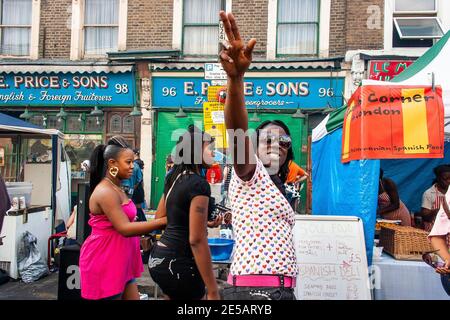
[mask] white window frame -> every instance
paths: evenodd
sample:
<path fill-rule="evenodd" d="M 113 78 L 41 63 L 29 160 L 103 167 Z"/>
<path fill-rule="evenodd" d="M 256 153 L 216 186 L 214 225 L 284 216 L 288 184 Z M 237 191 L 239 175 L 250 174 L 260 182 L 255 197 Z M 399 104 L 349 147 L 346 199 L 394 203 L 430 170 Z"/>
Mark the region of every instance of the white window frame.
<path fill-rule="evenodd" d="M 87 26 L 93 27 L 97 25 L 84 25 L 85 0 L 72 0 L 72 21 L 71 44 L 70 60 L 78 60 L 86 58 L 103 58 L 107 56 L 107 54 L 95 55 L 85 54 L 84 28 Z M 126 50 L 127 34 L 128 8 L 128 0 L 119 0 L 118 36 L 118 51 L 122 51 Z M 107 25 L 99 25 L 102 26 L 109 26 Z M 110 26 L 116 26 L 115 24 Z"/>
<path fill-rule="evenodd" d="M 178 50 L 183 51 L 182 45 L 183 35 L 183 0 L 173 0 L 173 25 L 172 44 L 172 48 Z M 232 0 L 226 0 L 225 11 L 228 12 L 232 12 Z M 219 17 L 217 12 L 217 19 L 219 22 Z"/>
<path fill-rule="evenodd" d="M 319 6 L 320 10 L 319 15 L 319 31 L 318 29 L 319 37 L 319 42 L 318 51 L 315 55 L 321 58 L 325 58 L 329 56 L 329 47 L 330 27 L 331 5 L 331 0 L 319 0 L 320 2 Z M 277 59 L 276 53 L 277 51 L 277 32 L 278 0 L 269 0 L 268 7 L 268 18 L 267 41 L 267 60 L 273 60 Z"/>
<path fill-rule="evenodd" d="M 398 21 L 396 20 L 416 19 L 429 20 L 433 19 L 436 20 L 440 28 L 444 31 L 444 29 L 438 17 L 421 17 L 412 16 L 408 17 L 393 17 L 394 23 L 397 30 L 401 39 L 403 36 L 401 29 L 398 25 Z M 421 39 L 425 37 L 420 36 L 409 36 L 403 39 Z M 427 37 L 427 39 L 439 39 L 441 38 L 436 36 L 434 37 Z"/>
<path fill-rule="evenodd" d="M 32 0 L 32 14 L 31 25 L 25 26 L 19 26 L 22 27 L 31 28 L 30 35 L 30 43 L 29 54 L 28 56 L 20 55 L 21 56 L 13 55 L 4 55 L 0 54 L 0 58 L 11 58 L 26 59 L 37 60 L 39 57 L 39 38 L 40 18 L 41 0 Z M 6 25 L 2 25 L 0 28 L 5 27 L 9 27 Z M 1 32 L 0 35 L 1 38 Z"/>
<path fill-rule="evenodd" d="M 435 4 L 435 10 L 427 11 L 395 11 L 395 2 L 394 0 L 393 13 L 395 14 L 399 14 L 397 15 L 404 14 L 410 15 L 413 14 L 437 14 L 438 12 L 438 0 L 434 0 Z"/>
<path fill-rule="evenodd" d="M 426 52 L 430 48 L 424 47 L 393 47 L 392 42 L 393 28 L 395 28 L 394 23 L 394 13 L 396 17 L 405 16 L 410 16 L 419 17 L 417 11 L 411 12 L 406 12 L 402 11 L 398 12 L 395 12 L 395 0 L 385 0 L 384 17 L 384 49 L 388 51 L 394 51 L 400 54 L 414 54 L 419 56 Z M 436 0 L 436 5 L 437 13 L 433 11 L 424 11 L 420 12 L 421 14 L 426 13 L 435 14 L 438 19 L 443 30 L 444 34 L 448 31 L 448 26 L 450 26 L 450 14 L 443 14 L 450 12 L 450 1 L 446 0 Z"/>

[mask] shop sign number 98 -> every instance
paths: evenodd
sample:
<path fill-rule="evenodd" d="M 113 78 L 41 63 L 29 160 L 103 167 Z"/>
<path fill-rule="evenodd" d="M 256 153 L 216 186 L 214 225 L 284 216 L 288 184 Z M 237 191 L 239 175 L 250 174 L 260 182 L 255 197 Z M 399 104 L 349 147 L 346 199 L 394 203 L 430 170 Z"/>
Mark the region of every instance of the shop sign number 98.
<path fill-rule="evenodd" d="M 128 85 L 127 84 L 123 84 L 117 83 L 115 86 L 115 92 L 118 94 L 127 94 L 129 91 Z"/>

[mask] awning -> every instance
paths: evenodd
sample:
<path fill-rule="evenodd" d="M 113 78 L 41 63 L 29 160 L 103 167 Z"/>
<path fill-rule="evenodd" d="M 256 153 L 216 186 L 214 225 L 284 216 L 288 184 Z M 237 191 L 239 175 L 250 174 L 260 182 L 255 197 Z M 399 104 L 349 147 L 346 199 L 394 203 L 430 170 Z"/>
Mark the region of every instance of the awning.
<path fill-rule="evenodd" d="M 269 61 L 253 61 L 248 71 L 279 71 L 302 70 L 329 70 L 331 69 L 336 70 L 340 69 L 340 62 L 344 60 L 342 56 L 337 58 L 308 60 L 308 59 L 303 60 Z M 205 63 L 217 62 L 217 60 L 203 60 L 199 61 L 191 60 L 186 60 L 184 61 L 170 61 L 158 63 L 152 63 L 151 66 L 153 71 L 203 71 Z"/>
<path fill-rule="evenodd" d="M 64 73 L 62 74 L 71 73 L 124 73 L 133 71 L 133 65 L 110 65 L 103 63 L 95 63 L 91 62 L 87 63 L 59 62 L 35 61 L 37 62 L 26 62 L 6 61 L 4 60 L 0 62 L 0 73 L 7 73 L 5 74 L 13 73 L 17 74 L 24 73 L 36 73 L 40 74 L 45 73 Z"/>
<path fill-rule="evenodd" d="M 166 48 L 150 48 L 152 49 L 134 50 L 130 50 L 115 52 L 109 52 L 107 53 L 109 61 L 135 61 L 142 60 L 155 61 L 159 61 L 163 60 L 164 61 L 172 59 L 177 58 L 181 55 L 181 51 L 176 49 Z"/>
<path fill-rule="evenodd" d="M 57 135 L 61 138 L 64 138 L 64 134 L 56 129 L 45 129 L 30 123 L 2 113 L 0 113 L 0 133 L 3 133 L 9 131 L 25 133 L 41 134 L 50 135 Z"/>

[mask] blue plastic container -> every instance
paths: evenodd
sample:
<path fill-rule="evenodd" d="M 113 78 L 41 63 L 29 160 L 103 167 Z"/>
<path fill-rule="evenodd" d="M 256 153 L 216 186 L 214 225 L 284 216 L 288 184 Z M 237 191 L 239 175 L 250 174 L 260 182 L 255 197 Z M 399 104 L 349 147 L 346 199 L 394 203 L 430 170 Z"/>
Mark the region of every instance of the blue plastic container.
<path fill-rule="evenodd" d="M 232 253 L 235 241 L 234 240 L 219 238 L 209 238 L 208 241 L 212 257 L 212 260 L 219 261 L 225 260 L 229 260 Z"/>

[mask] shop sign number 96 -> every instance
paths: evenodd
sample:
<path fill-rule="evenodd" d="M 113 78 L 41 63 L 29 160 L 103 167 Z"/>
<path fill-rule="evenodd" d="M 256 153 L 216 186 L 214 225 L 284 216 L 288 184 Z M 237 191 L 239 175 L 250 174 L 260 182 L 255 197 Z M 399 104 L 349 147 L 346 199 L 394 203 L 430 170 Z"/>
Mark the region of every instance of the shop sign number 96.
<path fill-rule="evenodd" d="M 162 90 L 163 96 L 165 97 L 169 96 L 174 97 L 177 95 L 176 88 L 174 87 L 168 88 L 170 87 L 163 87 Z"/>
<path fill-rule="evenodd" d="M 334 95 L 334 88 L 326 88 L 322 87 L 318 89 L 319 97 L 323 98 L 324 97 L 333 97 Z M 175 87 L 163 87 L 162 90 L 162 95 L 165 97 L 169 96 L 174 97 L 177 95 L 177 91 Z M 198 95 L 197 94 L 196 91 L 194 94 Z M 186 94 L 188 93 L 186 92 L 185 92 Z"/>
<path fill-rule="evenodd" d="M 334 92 L 333 88 L 323 88 L 323 87 L 319 89 L 319 97 L 332 97 L 334 96 Z"/>

